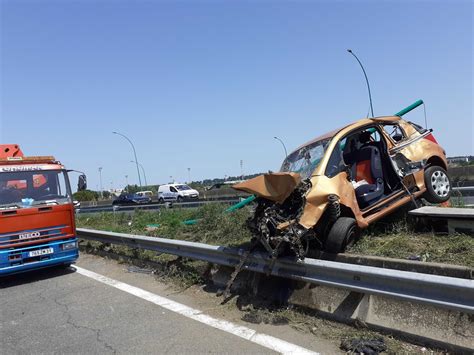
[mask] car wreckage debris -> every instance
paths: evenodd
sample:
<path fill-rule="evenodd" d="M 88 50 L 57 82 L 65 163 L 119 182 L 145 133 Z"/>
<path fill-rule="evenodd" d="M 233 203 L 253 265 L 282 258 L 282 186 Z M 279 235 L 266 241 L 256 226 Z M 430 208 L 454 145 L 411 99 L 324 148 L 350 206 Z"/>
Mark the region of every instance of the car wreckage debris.
<path fill-rule="evenodd" d="M 222 293 L 224 299 L 222 303 L 226 303 L 229 299 L 230 293 L 231 288 L 236 278 L 242 269 L 246 261 L 251 253 L 255 248 L 257 244 L 256 242 L 252 242 L 251 246 L 249 248 L 242 256 L 239 262 L 232 273 L 231 276 L 228 281 L 225 289 Z M 219 296 L 222 294 L 218 293 L 217 295 Z"/>
<path fill-rule="evenodd" d="M 387 346 L 385 343 L 383 338 L 372 339 L 356 338 L 346 339 L 341 342 L 340 348 L 345 351 L 349 354 L 358 354 L 377 355 L 387 350 Z"/>
<path fill-rule="evenodd" d="M 316 235 L 313 229 L 306 229 L 297 222 L 302 213 L 305 203 L 305 194 L 311 187 L 311 183 L 308 179 L 301 182 L 283 203 L 274 202 L 264 198 L 258 198 L 254 215 L 248 221 L 248 226 L 257 241 L 260 242 L 269 253 L 272 258 L 276 258 L 285 252 L 287 246 L 292 250 L 298 260 L 303 260 L 308 250 L 310 240 L 316 240 Z"/>

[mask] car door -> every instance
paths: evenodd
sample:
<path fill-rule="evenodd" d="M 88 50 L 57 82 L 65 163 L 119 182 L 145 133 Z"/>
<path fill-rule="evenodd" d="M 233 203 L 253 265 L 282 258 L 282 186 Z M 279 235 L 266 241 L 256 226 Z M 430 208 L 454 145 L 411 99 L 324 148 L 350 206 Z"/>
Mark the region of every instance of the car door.
<path fill-rule="evenodd" d="M 170 189 L 170 195 L 173 200 L 177 200 L 179 194 L 177 189 L 175 187 L 171 186 L 169 187 Z"/>
<path fill-rule="evenodd" d="M 172 199 L 172 195 L 170 191 L 170 187 L 168 186 L 164 186 L 162 192 L 162 198 L 166 201 L 168 201 Z"/>
<path fill-rule="evenodd" d="M 408 134 L 398 121 L 394 121 L 392 122 L 384 122 L 380 124 L 381 130 L 388 147 L 389 154 L 394 168 L 400 178 L 402 179 L 403 183 L 408 190 L 415 186 L 417 176 L 422 172 L 423 166 L 423 161 L 418 161 L 411 159 L 413 155 L 410 152 L 418 143 L 422 139 L 430 133 L 428 130 L 426 134 Z"/>

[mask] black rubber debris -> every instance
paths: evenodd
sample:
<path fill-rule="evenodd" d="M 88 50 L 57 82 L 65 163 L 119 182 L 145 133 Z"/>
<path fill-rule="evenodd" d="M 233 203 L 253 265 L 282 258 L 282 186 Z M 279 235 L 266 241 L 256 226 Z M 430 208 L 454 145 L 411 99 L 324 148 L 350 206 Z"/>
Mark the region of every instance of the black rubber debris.
<path fill-rule="evenodd" d="M 340 348 L 350 354 L 376 355 L 387 350 L 387 347 L 385 343 L 383 338 L 370 339 L 356 338 L 346 339 L 341 342 Z"/>

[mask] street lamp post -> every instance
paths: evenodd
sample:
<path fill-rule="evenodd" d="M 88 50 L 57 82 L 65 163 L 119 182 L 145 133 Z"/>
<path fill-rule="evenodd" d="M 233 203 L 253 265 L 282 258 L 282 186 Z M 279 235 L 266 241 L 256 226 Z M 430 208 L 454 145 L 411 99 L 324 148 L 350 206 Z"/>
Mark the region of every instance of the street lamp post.
<path fill-rule="evenodd" d="M 274 139 L 278 140 L 282 145 L 284 149 L 286 159 L 288 156 L 286 147 L 284 143 L 279 137 L 275 136 Z"/>
<path fill-rule="evenodd" d="M 188 171 L 188 184 L 191 183 L 191 173 L 190 175 L 191 168 L 188 167 L 187 169 Z"/>
<path fill-rule="evenodd" d="M 102 179 L 102 175 L 101 173 L 103 168 L 101 167 L 99 167 L 98 170 L 99 170 L 100 186 L 100 194 L 102 200 L 103 198 L 103 192 Z"/>
<path fill-rule="evenodd" d="M 366 80 L 368 91 L 370 105 L 372 118 L 374 116 L 372 101 L 371 92 L 369 83 L 367 75 L 365 70 L 361 62 L 357 56 L 355 55 L 351 49 L 347 49 L 347 51 L 355 57 L 359 64 L 362 69 L 364 75 Z"/>
<path fill-rule="evenodd" d="M 141 167 L 143 175 L 144 175 L 145 185 L 146 186 L 148 186 L 147 180 L 144 167 L 143 166 L 141 163 L 136 163 L 138 162 L 132 160 L 129 162 L 134 163 L 138 164 Z"/>
<path fill-rule="evenodd" d="M 122 134 L 118 132 L 114 131 L 113 134 L 119 135 L 126 139 L 131 145 L 132 147 L 135 159 L 137 171 L 139 182 L 140 188 L 142 188 L 141 178 L 140 174 L 139 165 L 137 157 L 135 148 L 132 142 L 129 138 Z"/>

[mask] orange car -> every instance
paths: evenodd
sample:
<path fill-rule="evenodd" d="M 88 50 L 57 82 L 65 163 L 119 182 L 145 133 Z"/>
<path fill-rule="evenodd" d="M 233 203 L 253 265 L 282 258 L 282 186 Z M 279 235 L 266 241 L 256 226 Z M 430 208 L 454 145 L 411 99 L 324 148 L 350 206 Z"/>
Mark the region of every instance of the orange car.
<path fill-rule="evenodd" d="M 288 246 L 301 259 L 315 243 L 323 250 L 334 253 L 342 252 L 357 236 L 359 230 L 387 215 L 404 205 L 411 203 L 416 206 L 421 197 L 432 203 L 441 203 L 449 200 L 451 192 L 450 178 L 447 174 L 447 162 L 445 152 L 432 135 L 431 131 L 396 116 L 363 119 L 317 138 L 303 145 L 287 156 L 281 168 L 281 172 L 265 174 L 238 184 L 233 188 L 255 194 L 258 202 L 254 215 L 249 221 L 249 226 L 257 238 L 274 257 L 280 255 Z"/>

